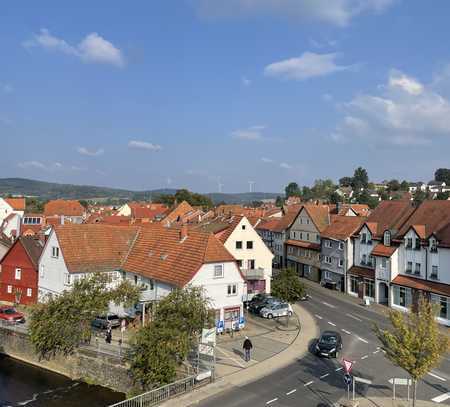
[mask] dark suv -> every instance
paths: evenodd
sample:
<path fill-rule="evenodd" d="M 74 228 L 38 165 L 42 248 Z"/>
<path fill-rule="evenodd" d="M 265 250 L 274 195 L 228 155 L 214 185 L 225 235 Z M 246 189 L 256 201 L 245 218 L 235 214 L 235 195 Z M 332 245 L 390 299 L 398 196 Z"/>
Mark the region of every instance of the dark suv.
<path fill-rule="evenodd" d="M 331 357 L 337 358 L 343 346 L 342 343 L 342 339 L 340 334 L 336 332 L 332 331 L 324 331 L 321 335 L 315 346 L 315 351 L 318 356 L 322 356 Z"/>
<path fill-rule="evenodd" d="M 264 308 L 273 304 L 276 303 L 280 302 L 280 300 L 274 297 L 268 296 L 265 297 L 250 303 L 248 310 L 253 313 L 259 315 L 260 311 Z"/>
<path fill-rule="evenodd" d="M 108 315 L 104 315 L 96 317 L 92 322 L 92 327 L 102 330 L 104 330 L 108 328 L 109 325 L 112 328 L 118 327 L 122 324 L 121 323 L 119 316 L 115 314 L 106 314 Z"/>

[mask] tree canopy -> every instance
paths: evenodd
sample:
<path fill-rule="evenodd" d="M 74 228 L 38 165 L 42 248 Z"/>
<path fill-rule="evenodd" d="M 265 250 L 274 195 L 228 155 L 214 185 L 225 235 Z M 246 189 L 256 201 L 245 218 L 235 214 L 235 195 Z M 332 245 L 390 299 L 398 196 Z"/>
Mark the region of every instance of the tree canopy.
<path fill-rule="evenodd" d="M 367 170 L 361 167 L 359 167 L 355 169 L 354 174 L 352 180 L 352 185 L 351 185 L 354 190 L 358 190 L 362 188 L 366 188 L 368 187 L 369 179 L 368 175 Z"/>
<path fill-rule="evenodd" d="M 290 182 L 285 188 L 285 194 L 286 198 L 288 198 L 292 196 L 301 196 L 301 191 L 297 183 L 295 182 Z"/>
<path fill-rule="evenodd" d="M 450 185 L 450 169 L 444 168 L 440 168 L 436 170 L 434 175 L 435 181 L 445 182 L 448 185 Z"/>
<path fill-rule="evenodd" d="M 289 302 L 295 302 L 300 300 L 305 294 L 305 287 L 297 273 L 292 269 L 283 269 L 275 277 L 272 282 L 271 291 L 272 295 L 284 301 Z"/>
<path fill-rule="evenodd" d="M 213 204 L 212 200 L 207 196 L 200 194 L 192 192 L 186 189 L 179 189 L 174 195 L 162 194 L 155 198 L 155 202 L 163 203 L 169 206 L 174 205 L 175 201 L 179 203 L 183 201 L 187 201 L 190 205 L 195 206 L 200 206 L 206 208 L 212 208 Z"/>

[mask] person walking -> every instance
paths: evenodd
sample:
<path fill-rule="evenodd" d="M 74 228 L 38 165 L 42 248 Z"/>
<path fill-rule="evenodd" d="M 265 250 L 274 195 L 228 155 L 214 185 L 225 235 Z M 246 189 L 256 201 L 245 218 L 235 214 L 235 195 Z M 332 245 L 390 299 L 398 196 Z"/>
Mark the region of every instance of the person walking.
<path fill-rule="evenodd" d="M 252 343 L 248 337 L 249 336 L 246 336 L 243 345 L 243 347 L 245 355 L 245 361 L 248 362 L 250 361 L 250 354 L 251 350 L 253 347 Z"/>
<path fill-rule="evenodd" d="M 112 331 L 111 326 L 108 326 L 106 333 L 105 338 L 106 343 L 111 344 L 112 338 Z"/>

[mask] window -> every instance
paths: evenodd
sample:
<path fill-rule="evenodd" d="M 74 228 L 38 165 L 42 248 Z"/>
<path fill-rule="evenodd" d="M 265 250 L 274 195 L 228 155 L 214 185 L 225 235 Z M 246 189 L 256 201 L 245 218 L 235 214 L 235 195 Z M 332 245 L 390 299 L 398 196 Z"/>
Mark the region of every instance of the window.
<path fill-rule="evenodd" d="M 242 225 L 242 230 L 245 230 L 246 229 L 246 225 Z"/>
<path fill-rule="evenodd" d="M 316 241 L 319 242 L 320 242 L 320 237 L 318 233 L 316 236 Z"/>
<path fill-rule="evenodd" d="M 66 275 L 65 273 L 65 283 L 66 285 L 70 285 L 71 283 L 71 275 L 67 273 Z"/>
<path fill-rule="evenodd" d="M 308 224 L 309 226 L 310 222 L 309 218 L 306 218 L 306 224 Z"/>
<path fill-rule="evenodd" d="M 243 261 L 241 260 L 237 260 L 237 263 L 240 268 L 242 268 Z"/>
<path fill-rule="evenodd" d="M 40 278 L 43 278 L 45 274 L 44 271 L 45 271 L 44 266 L 42 263 L 40 266 Z"/>
<path fill-rule="evenodd" d="M 237 295 L 237 285 L 235 284 L 229 284 L 227 287 L 227 292 L 228 296 Z"/>
<path fill-rule="evenodd" d="M 247 241 L 246 244 L 247 249 L 253 249 L 253 241 Z"/>
<path fill-rule="evenodd" d="M 412 271 L 412 262 L 409 261 L 407 262 L 406 273 L 411 273 Z"/>
<path fill-rule="evenodd" d="M 252 270 L 255 269 L 255 261 L 256 260 L 252 259 L 247 261 L 248 263 L 248 269 Z"/>
<path fill-rule="evenodd" d="M 309 233 L 306 233 L 306 240 L 308 240 L 309 242 L 310 238 Z"/>
<path fill-rule="evenodd" d="M 327 271 L 325 271 L 324 274 L 324 278 L 327 280 L 331 280 L 331 272 Z"/>
<path fill-rule="evenodd" d="M 59 247 L 52 247 L 52 257 L 54 258 L 58 258 L 59 256 Z"/>
<path fill-rule="evenodd" d="M 446 319 L 450 319 L 449 310 L 450 308 L 448 302 L 448 298 L 446 297 L 440 296 L 433 294 L 431 294 L 431 301 L 439 306 L 437 315 L 439 318 Z"/>
<path fill-rule="evenodd" d="M 375 296 L 375 288 L 374 281 L 369 280 L 365 280 L 365 296 L 367 297 L 374 298 Z"/>
<path fill-rule="evenodd" d="M 389 231 L 385 231 L 384 234 L 384 245 L 386 246 L 390 246 L 391 244 L 391 233 Z"/>
<path fill-rule="evenodd" d="M 436 239 L 432 238 L 430 240 L 430 251 L 433 252 L 437 252 L 437 243 Z"/>
<path fill-rule="evenodd" d="M 411 238 L 407 238 L 406 241 L 406 248 L 408 249 L 412 249 L 412 245 L 413 239 Z"/>
<path fill-rule="evenodd" d="M 393 289 L 393 302 L 395 305 L 407 308 L 411 306 L 412 302 L 411 288 L 396 286 L 394 284 Z"/>
<path fill-rule="evenodd" d="M 385 269 L 386 269 L 387 265 L 387 259 L 383 257 L 382 256 L 381 261 L 380 268 Z"/>
<path fill-rule="evenodd" d="M 138 283 L 138 276 L 136 275 L 134 275 L 134 284 L 137 285 Z"/>
<path fill-rule="evenodd" d="M 325 247 L 330 248 L 332 248 L 332 242 L 328 240 L 325 240 Z"/>
<path fill-rule="evenodd" d="M 154 290 L 154 280 L 152 279 L 150 279 L 149 283 L 150 281 L 150 290 Z"/>
<path fill-rule="evenodd" d="M 367 255 L 365 254 L 363 254 L 361 260 L 361 264 L 364 265 L 366 264 L 367 260 Z"/>
<path fill-rule="evenodd" d="M 415 241 L 415 250 L 420 250 L 420 238 L 416 238 Z"/>
<path fill-rule="evenodd" d="M 350 277 L 350 291 L 353 293 L 357 294 L 358 292 L 358 279 L 359 278 L 351 276 L 353 277 Z"/>
<path fill-rule="evenodd" d="M 32 289 L 31 288 L 27 288 L 27 297 L 31 297 L 32 295 Z"/>
<path fill-rule="evenodd" d="M 236 249 L 242 249 L 242 241 L 236 241 Z"/>
<path fill-rule="evenodd" d="M 16 268 L 15 271 L 15 279 L 17 280 L 21 280 L 21 270 L 20 268 Z"/>
<path fill-rule="evenodd" d="M 370 233 L 367 238 L 367 243 L 368 245 L 372 245 L 372 241 Z"/>
<path fill-rule="evenodd" d="M 303 234 L 304 233 L 300 232 L 300 240 L 303 240 Z"/>
<path fill-rule="evenodd" d="M 367 234 L 365 233 L 363 233 L 361 239 L 361 243 L 364 244 L 366 243 L 367 239 Z"/>
<path fill-rule="evenodd" d="M 214 278 L 222 278 L 224 277 L 223 266 L 224 265 L 215 265 L 214 268 Z"/>
<path fill-rule="evenodd" d="M 303 220 L 300 216 L 300 224 L 303 224 Z"/>
<path fill-rule="evenodd" d="M 416 274 L 420 275 L 421 268 L 421 264 L 419 263 L 415 263 L 415 271 L 414 269 L 415 274 Z"/>
<path fill-rule="evenodd" d="M 339 250 L 344 250 L 344 243 L 343 242 L 339 242 L 339 246 L 338 244 Z"/>
<path fill-rule="evenodd" d="M 339 259 L 338 261 L 338 265 L 339 267 L 343 267 L 344 265 L 344 260 L 343 259 Z"/>
<path fill-rule="evenodd" d="M 325 263 L 330 264 L 332 263 L 332 258 L 329 256 L 325 256 Z"/>
<path fill-rule="evenodd" d="M 436 279 L 437 281 L 438 277 L 438 266 L 436 265 L 432 265 L 432 270 L 430 276 L 431 279 Z"/>

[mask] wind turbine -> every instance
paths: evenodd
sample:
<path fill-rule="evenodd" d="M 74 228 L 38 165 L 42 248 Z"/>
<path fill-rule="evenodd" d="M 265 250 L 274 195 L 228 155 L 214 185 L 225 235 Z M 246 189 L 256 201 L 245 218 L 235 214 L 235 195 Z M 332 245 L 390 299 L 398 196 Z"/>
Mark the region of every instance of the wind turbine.
<path fill-rule="evenodd" d="M 255 183 L 254 181 L 248 181 L 249 185 L 249 192 L 252 193 L 253 191 L 253 187 Z"/>
<path fill-rule="evenodd" d="M 225 184 L 221 183 L 221 178 L 219 177 L 217 178 L 218 186 L 218 192 L 221 193 L 222 193 L 222 188 L 224 185 Z"/>

